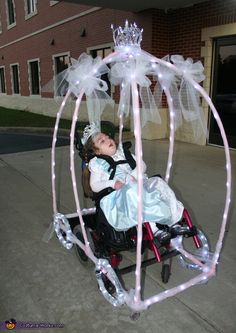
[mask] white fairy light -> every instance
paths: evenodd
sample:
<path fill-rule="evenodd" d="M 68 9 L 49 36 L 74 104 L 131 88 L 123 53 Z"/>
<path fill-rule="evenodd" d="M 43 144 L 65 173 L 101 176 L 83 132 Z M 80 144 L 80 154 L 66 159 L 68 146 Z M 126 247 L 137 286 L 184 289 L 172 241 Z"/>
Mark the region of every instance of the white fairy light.
<path fill-rule="evenodd" d="M 181 252 L 177 257 L 182 261 L 186 268 L 193 269 L 197 269 L 204 273 L 196 280 L 185 283 L 154 296 L 144 302 L 140 300 L 137 293 L 131 299 L 123 289 L 118 278 L 109 263 L 95 257 L 90 248 L 85 229 L 85 225 L 81 216 L 88 214 L 94 214 L 96 208 L 86 209 L 80 210 L 79 201 L 77 191 L 75 173 L 73 161 L 74 157 L 73 141 L 74 139 L 74 128 L 70 134 L 71 142 L 71 164 L 70 168 L 73 181 L 72 180 L 76 205 L 76 210 L 77 214 L 80 218 L 80 222 L 84 239 L 84 245 L 76 238 L 75 241 L 70 227 L 67 224 L 67 220 L 61 217 L 54 227 L 60 242 L 67 248 L 74 242 L 84 250 L 84 246 L 89 248 L 84 251 L 96 264 L 96 275 L 100 289 L 104 297 L 114 306 L 120 306 L 126 302 L 131 308 L 141 309 L 145 309 L 150 305 L 172 296 L 202 281 L 210 278 L 213 274 L 215 268 L 208 265 L 217 263 L 222 245 L 223 232 L 222 231 L 217 244 L 218 248 L 213 259 L 209 256 L 209 250 L 208 243 L 201 233 L 197 235 L 203 245 L 200 253 L 192 254 L 185 251 L 183 247 L 183 237 L 179 236 L 171 240 L 170 245 Z M 103 60 L 106 62 L 108 58 L 111 63 L 113 58 L 116 59 L 117 54 L 123 56 L 118 59 L 136 58 L 136 61 L 140 54 L 144 56 L 140 47 L 140 43 L 142 38 L 142 30 L 138 29 L 136 24 L 129 26 L 127 21 L 124 28 L 113 29 L 113 36 L 115 40 L 116 51 L 114 55 L 110 55 Z M 173 100 L 170 95 L 166 94 L 170 112 L 170 144 L 166 175 L 165 179 L 168 181 L 170 177 L 170 170 L 172 166 L 172 158 L 174 138 L 174 131 L 175 125 L 174 120 L 175 114 L 173 110 Z M 227 159 L 226 168 L 228 176 L 226 185 L 228 196 L 226 199 L 226 208 L 223 217 L 223 223 L 225 223 L 228 216 L 228 206 L 230 202 L 231 171 L 229 154 L 225 148 Z M 182 74 L 182 71 L 172 64 L 160 59 L 145 54 L 146 58 L 152 64 L 152 68 L 156 67 L 156 61 L 162 65 L 172 69 L 175 74 Z M 58 112 L 57 119 L 57 123 L 54 129 L 54 137 L 53 142 L 54 146 L 52 150 L 52 177 L 55 181 L 55 175 L 54 171 L 55 167 L 55 146 L 59 120 L 61 116 L 61 112 Z M 102 277 L 102 273 L 106 274 L 111 282 L 116 287 L 116 297 L 111 296 L 106 289 Z M 133 111 L 136 123 L 139 116 L 139 96 L 137 91 L 133 90 L 132 95 L 137 100 L 133 104 Z M 192 86 L 202 94 L 209 105 L 212 101 L 202 93 L 202 88 L 191 81 Z M 78 99 L 72 126 L 75 124 L 81 100 Z M 134 131 L 136 143 L 137 138 L 140 134 L 140 128 L 137 127 Z M 212 111 L 217 123 L 221 121 L 217 113 L 214 109 Z M 55 184 L 52 184 L 53 189 L 54 211 L 56 210 L 55 197 Z M 140 267 L 135 270 L 135 277 L 139 280 L 140 274 Z M 136 289 L 139 293 L 141 289 L 141 284 L 136 284 Z M 191 80 L 191 76 L 189 72 L 185 76 L 186 80 Z M 138 233 L 138 237 L 137 241 L 141 243 L 143 237 Z M 142 149 L 138 148 L 139 158 L 142 158 Z M 142 179 L 142 173 L 138 172 L 138 180 Z M 64 99 L 61 107 L 61 111 L 65 105 L 66 99 Z M 140 205 L 142 197 L 138 194 L 138 202 Z M 166 91 L 168 84 L 165 84 L 162 88 Z M 158 73 L 158 77 L 162 79 L 162 73 Z M 123 128 L 123 123 L 120 121 L 120 128 Z M 138 80 L 133 73 L 132 78 Z M 62 231 L 66 230 L 66 238 Z M 123 104 L 121 109 L 125 109 L 125 104 Z M 220 126 L 221 134 L 224 132 Z M 125 85 L 121 83 L 121 89 Z M 92 72 L 96 73 L 95 67 Z M 187 71 L 183 69 L 183 74 Z M 223 142 L 228 142 L 225 138 Z M 132 304 L 135 299 L 136 304 Z M 135 33 L 132 36 L 131 31 Z M 83 82 L 75 81 L 82 84 Z M 127 35 L 129 39 L 127 43 Z M 203 265 L 200 260 L 204 263 Z"/>

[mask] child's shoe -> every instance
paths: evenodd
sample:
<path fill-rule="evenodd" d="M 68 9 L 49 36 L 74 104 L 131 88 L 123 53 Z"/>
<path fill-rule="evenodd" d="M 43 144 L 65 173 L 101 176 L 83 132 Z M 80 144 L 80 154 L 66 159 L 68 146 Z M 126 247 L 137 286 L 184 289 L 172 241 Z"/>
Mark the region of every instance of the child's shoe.
<path fill-rule="evenodd" d="M 157 240 L 160 245 L 163 245 L 170 241 L 171 237 L 171 233 L 163 230 L 158 230 L 154 235 L 154 239 Z"/>

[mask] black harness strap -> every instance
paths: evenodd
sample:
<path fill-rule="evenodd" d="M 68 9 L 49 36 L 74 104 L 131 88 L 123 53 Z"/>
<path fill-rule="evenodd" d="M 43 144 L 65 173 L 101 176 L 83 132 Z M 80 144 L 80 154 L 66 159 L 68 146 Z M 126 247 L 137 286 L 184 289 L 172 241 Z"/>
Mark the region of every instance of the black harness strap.
<path fill-rule="evenodd" d="M 109 179 L 110 180 L 112 180 L 114 178 L 116 170 L 117 165 L 122 164 L 126 164 L 127 162 L 130 166 L 132 170 L 135 169 L 136 165 L 136 162 L 133 157 L 129 149 L 131 147 L 131 143 L 129 142 L 125 142 L 123 145 L 124 154 L 126 159 L 124 160 L 114 161 L 114 160 L 111 156 L 103 155 L 96 155 L 97 158 L 100 158 L 105 160 L 109 164 L 109 168 L 108 171 L 111 172 Z"/>

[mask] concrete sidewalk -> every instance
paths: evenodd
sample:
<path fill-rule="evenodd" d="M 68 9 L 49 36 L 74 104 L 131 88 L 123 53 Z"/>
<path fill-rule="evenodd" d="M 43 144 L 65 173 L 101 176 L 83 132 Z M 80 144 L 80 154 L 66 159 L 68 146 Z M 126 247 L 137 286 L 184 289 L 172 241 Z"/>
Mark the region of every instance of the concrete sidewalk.
<path fill-rule="evenodd" d="M 131 311 L 125 306 L 116 309 L 106 301 L 98 290 L 94 272 L 81 266 L 73 251 L 65 250 L 54 236 L 49 243 L 43 243 L 42 238 L 52 217 L 52 205 L 50 167 L 50 148 L 28 152 L 0 155 L 0 182 L 1 186 L 0 197 L 0 257 L 1 261 L 0 290 L 0 323 L 13 317 L 16 321 L 62 323 L 64 328 L 50 329 L 49 332 L 58 331 L 72 333 L 114 332 L 141 333 L 190 333 L 235 333 L 236 329 L 235 309 L 236 305 L 236 261 L 235 240 L 236 228 L 235 193 L 233 184 L 232 204 L 225 241 L 219 263 L 217 275 L 204 285 L 197 285 L 174 297 L 154 305 L 147 311 L 143 312 L 138 321 L 132 321 L 130 317 Z M 222 217 L 225 191 L 225 164 L 223 148 L 199 146 L 184 143 L 176 143 L 172 176 L 170 184 L 189 211 L 195 223 L 201 227 L 208 236 L 213 250 L 217 238 Z M 68 147 L 58 147 L 57 152 L 57 176 L 58 204 L 62 213 L 75 212 L 75 207 L 68 164 Z M 145 298 L 189 279 L 193 274 L 180 266 L 174 257 L 170 282 L 166 285 L 162 284 L 160 277 L 161 265 L 155 265 L 146 269 L 144 294 Z M 164 173 L 167 159 L 168 141 L 143 141 L 144 159 L 148 167 L 148 174 Z M 134 286 L 134 272 L 124 277 L 128 286 Z M 233 181 L 235 185 L 236 152 L 232 151 Z M 79 183 L 80 177 L 80 159 L 76 160 Z M 126 261 L 133 260 L 131 255 L 127 253 Z M 88 203 L 81 198 L 82 205 L 86 206 Z M 45 329 L 36 331 L 45 333 Z M 26 330 L 31 333 L 36 330 Z"/>

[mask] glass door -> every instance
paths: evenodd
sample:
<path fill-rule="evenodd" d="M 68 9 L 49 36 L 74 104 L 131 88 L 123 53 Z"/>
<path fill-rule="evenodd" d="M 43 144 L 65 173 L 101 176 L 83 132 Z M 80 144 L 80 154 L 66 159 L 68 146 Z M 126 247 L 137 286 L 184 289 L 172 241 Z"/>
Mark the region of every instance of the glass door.
<path fill-rule="evenodd" d="M 236 36 L 221 38 L 215 40 L 214 55 L 213 77 L 212 88 L 212 99 L 224 126 L 230 148 L 236 148 Z M 209 144 L 223 145 L 223 144 L 218 126 L 212 114 L 210 115 L 210 121 Z"/>

